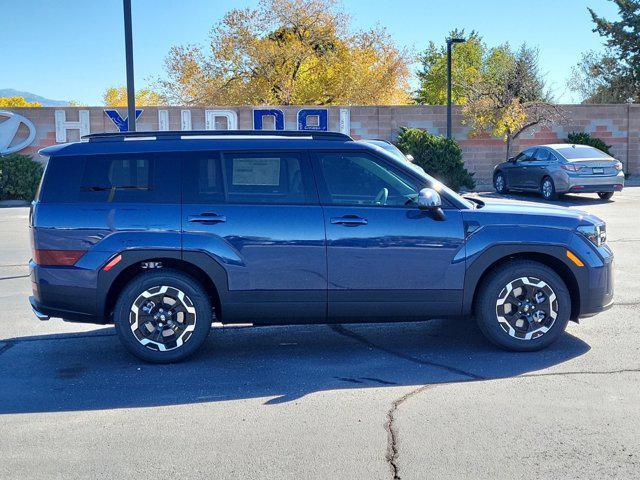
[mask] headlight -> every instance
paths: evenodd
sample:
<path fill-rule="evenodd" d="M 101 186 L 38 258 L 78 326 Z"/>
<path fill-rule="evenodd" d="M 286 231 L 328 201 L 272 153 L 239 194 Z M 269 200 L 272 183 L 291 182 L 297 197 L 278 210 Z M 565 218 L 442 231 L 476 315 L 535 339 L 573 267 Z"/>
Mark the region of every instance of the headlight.
<path fill-rule="evenodd" d="M 602 246 L 606 241 L 606 227 L 603 223 L 602 225 L 585 225 L 577 227 L 577 231 L 591 241 L 594 245 L 598 246 Z"/>

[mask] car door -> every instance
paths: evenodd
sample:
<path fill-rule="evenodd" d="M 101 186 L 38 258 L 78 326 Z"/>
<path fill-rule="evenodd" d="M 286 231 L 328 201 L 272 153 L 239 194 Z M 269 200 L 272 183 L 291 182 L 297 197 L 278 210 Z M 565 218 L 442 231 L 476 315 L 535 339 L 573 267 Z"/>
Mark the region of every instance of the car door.
<path fill-rule="evenodd" d="M 554 159 L 549 149 L 541 147 L 537 149 L 532 159 L 528 162 L 527 169 L 527 174 L 524 180 L 526 189 L 534 190 L 540 188 L 542 181 L 542 179 L 546 174 L 549 163 Z"/>
<path fill-rule="evenodd" d="M 427 318 L 433 315 L 456 315 L 460 313 L 465 263 L 455 261 L 455 256 L 464 246 L 464 234 L 461 213 L 457 208 L 445 205 L 445 220 L 439 220 L 430 212 L 419 210 L 415 201 L 419 190 L 427 185 L 395 162 L 367 151 L 329 151 L 314 153 L 312 159 L 324 212 L 327 241 L 328 293 L 328 314 L 330 321 L 366 321 L 419 318 Z"/>
<path fill-rule="evenodd" d="M 535 154 L 536 148 L 529 148 L 516 156 L 511 168 L 507 172 L 507 185 L 512 188 L 523 189 L 527 188 L 527 177 L 529 168 L 529 164 Z"/>
<path fill-rule="evenodd" d="M 221 153 L 186 154 L 183 160 L 184 181 L 183 186 L 183 250 L 207 252 L 225 269 L 228 285 L 228 294 L 222 309 L 222 322 L 279 323 L 324 321 L 326 314 L 326 299 L 327 277 L 324 222 L 307 153 L 302 151 L 278 151 L 238 152 L 228 151 Z"/>

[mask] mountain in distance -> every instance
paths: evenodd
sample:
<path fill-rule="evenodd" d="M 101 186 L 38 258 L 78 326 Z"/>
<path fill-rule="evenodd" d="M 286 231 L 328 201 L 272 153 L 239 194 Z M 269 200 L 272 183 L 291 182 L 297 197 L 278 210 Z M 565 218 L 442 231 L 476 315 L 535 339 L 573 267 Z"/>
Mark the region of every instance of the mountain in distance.
<path fill-rule="evenodd" d="M 50 99 L 28 92 L 20 91 L 9 88 L 4 89 L 0 89 L 0 97 L 12 97 L 16 96 L 25 98 L 26 101 L 31 102 L 38 102 L 44 107 L 66 106 L 70 105 L 68 101 L 54 100 Z"/>

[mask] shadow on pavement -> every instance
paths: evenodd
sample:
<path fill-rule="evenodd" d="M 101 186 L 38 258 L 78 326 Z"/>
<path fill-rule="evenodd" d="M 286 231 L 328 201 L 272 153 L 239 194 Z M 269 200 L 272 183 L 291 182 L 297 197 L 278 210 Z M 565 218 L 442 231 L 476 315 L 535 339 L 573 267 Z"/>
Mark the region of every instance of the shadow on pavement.
<path fill-rule="evenodd" d="M 156 365 L 141 363 L 129 355 L 120 344 L 112 328 L 105 328 L 82 334 L 39 336 L 0 341 L 0 414 L 113 409 L 187 404 L 263 397 L 266 405 L 294 400 L 310 393 L 329 390 L 397 386 L 408 386 L 505 378 L 537 371 L 565 362 L 587 352 L 590 346 L 567 333 L 547 350 L 530 353 L 504 352 L 486 343 L 472 321 L 433 321 L 417 323 L 213 329 L 201 353 L 194 358 L 178 364 Z"/>

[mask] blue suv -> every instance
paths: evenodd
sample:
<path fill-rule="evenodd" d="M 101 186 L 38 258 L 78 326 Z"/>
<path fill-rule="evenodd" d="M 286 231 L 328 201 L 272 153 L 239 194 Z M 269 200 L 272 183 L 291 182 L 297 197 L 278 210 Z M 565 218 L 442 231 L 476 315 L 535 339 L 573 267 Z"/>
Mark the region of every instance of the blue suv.
<path fill-rule="evenodd" d="M 92 133 L 84 142 L 52 146 L 39 152 L 49 158 L 42 184 L 29 216 L 34 258 L 30 263 L 33 292 L 30 302 L 37 317 L 103 324 L 114 323 L 123 345 L 136 356 L 151 362 L 173 362 L 188 356 L 203 345 L 213 323 L 266 325 L 404 321 L 475 316 L 482 332 L 494 343 L 509 350 L 528 351 L 547 347 L 563 333 L 568 321 L 592 315 L 612 305 L 612 252 L 606 244 L 605 224 L 594 216 L 563 208 L 491 203 L 461 197 L 417 167 L 376 146 L 331 132 L 203 132 Z"/>

